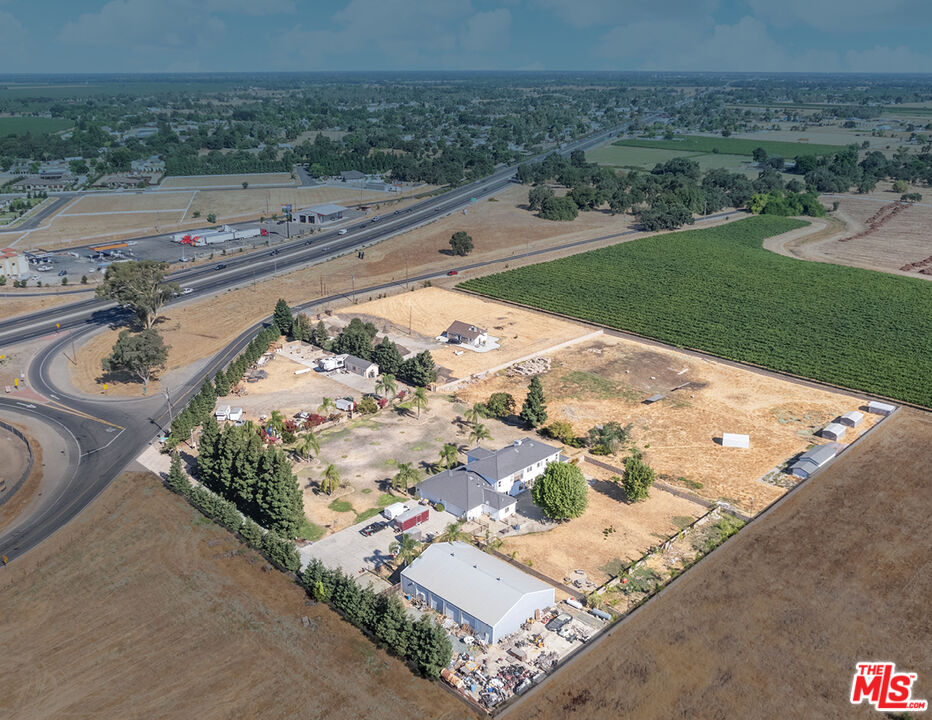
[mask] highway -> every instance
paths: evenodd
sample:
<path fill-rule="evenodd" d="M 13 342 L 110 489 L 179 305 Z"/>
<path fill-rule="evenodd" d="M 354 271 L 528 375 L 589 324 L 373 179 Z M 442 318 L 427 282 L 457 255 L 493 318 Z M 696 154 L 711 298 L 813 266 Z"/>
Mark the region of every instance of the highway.
<path fill-rule="evenodd" d="M 98 398 L 74 395 L 56 384 L 51 372 L 52 360 L 74 341 L 104 325 L 125 320 L 125 312 L 106 300 L 88 299 L 0 323 L 0 347 L 48 335 L 50 340 L 31 361 L 28 371 L 29 386 L 49 400 L 44 403 L 24 401 L 12 396 L 0 396 L 0 413 L 14 421 L 17 414 L 39 418 L 59 431 L 64 430 L 73 440 L 73 451 L 65 461 L 75 467 L 50 498 L 40 503 L 12 529 L 0 534 L 0 554 L 12 561 L 54 533 L 86 507 L 169 423 L 170 414 L 181 410 L 206 377 L 211 377 L 241 352 L 264 323 L 247 328 L 182 386 L 171 389 L 171 409 L 161 393 L 145 398 Z M 507 186 L 516 169 L 508 166 L 483 179 L 428 200 L 373 223 L 371 219 L 351 227 L 344 236 L 334 232 L 282 245 L 274 258 L 269 252 L 224 260 L 226 267 L 220 270 L 212 266 L 179 271 L 170 277 L 195 290 L 183 299 L 204 295 L 363 248 L 468 206 L 473 198 L 487 197 Z M 463 270 L 509 262 L 561 249 L 548 248 L 495 260 L 463 265 L 455 269 Z M 568 145 L 559 152 L 590 148 L 615 133 L 612 129 Z M 293 308 L 299 311 L 345 299 L 341 292 Z M 399 281 L 358 288 L 357 293 L 371 294 L 398 286 Z M 420 282 L 445 275 L 441 271 L 408 277 L 408 282 Z M 627 230 L 615 235 L 567 244 L 572 247 L 632 233 Z"/>
<path fill-rule="evenodd" d="M 509 184 L 517 165 L 498 169 L 491 175 L 383 217 L 377 222 L 367 219 L 346 228 L 346 234 L 341 235 L 336 231 L 313 236 L 310 240 L 300 239 L 278 246 L 274 256 L 268 251 L 219 258 L 216 264 L 181 270 L 169 275 L 168 279 L 193 289 L 193 293 L 183 298 L 187 299 L 243 285 L 273 275 L 317 263 L 373 245 L 397 234 L 406 232 L 448 214 L 468 208 L 473 198 L 479 199 L 496 193 Z M 96 326 L 119 319 L 114 302 L 96 298 L 87 299 L 0 322 L 0 347 L 14 344 L 59 330 L 73 328 L 90 323 Z M 616 127 L 567 145 L 558 152 L 567 154 L 577 149 L 585 150 L 599 144 L 618 132 Z"/>

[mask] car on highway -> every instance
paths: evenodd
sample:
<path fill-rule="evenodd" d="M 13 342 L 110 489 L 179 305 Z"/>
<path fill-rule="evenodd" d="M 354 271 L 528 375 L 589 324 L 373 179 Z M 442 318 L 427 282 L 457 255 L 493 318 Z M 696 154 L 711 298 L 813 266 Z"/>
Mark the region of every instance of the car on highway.
<path fill-rule="evenodd" d="M 224 269 L 228 266 L 224 263 L 219 263 L 215 265 L 215 269 L 220 270 Z"/>
<path fill-rule="evenodd" d="M 568 624 L 573 620 L 572 616 L 567 613 L 560 613 L 559 615 L 551 620 L 545 625 L 546 629 L 554 632 L 558 632 L 564 628 Z"/>
<path fill-rule="evenodd" d="M 379 521 L 370 524 L 363 528 L 359 531 L 362 536 L 368 537 L 386 527 L 387 523 Z"/>
<path fill-rule="evenodd" d="M 187 287 L 182 289 L 180 294 L 182 295 L 186 295 L 191 294 L 194 290 L 193 288 Z"/>
<path fill-rule="evenodd" d="M 59 271 L 58 276 L 61 277 L 67 275 L 67 270 L 63 270 L 65 269 Z"/>
<path fill-rule="evenodd" d="M 339 235 L 344 235 L 347 233 L 347 229 L 343 228 L 345 229 L 340 229 L 338 232 Z"/>
<path fill-rule="evenodd" d="M 450 276 L 458 275 L 458 270 L 451 270 L 447 272 L 447 275 Z"/>
<path fill-rule="evenodd" d="M 439 208 L 434 208 L 434 212 L 440 212 L 441 210 L 441 208 L 437 207 Z"/>
<path fill-rule="evenodd" d="M 309 239 L 303 243 L 307 246 L 311 245 L 313 243 L 313 239 Z"/>
<path fill-rule="evenodd" d="M 374 222 L 378 222 L 381 218 L 381 215 L 377 215 L 372 218 L 371 222 L 376 223 Z"/>
<path fill-rule="evenodd" d="M 393 213 L 393 215 L 399 215 L 401 212 L 401 210 L 395 210 Z"/>
<path fill-rule="evenodd" d="M 280 254 L 280 249 L 275 249 L 271 251 L 270 256 L 276 256 Z"/>

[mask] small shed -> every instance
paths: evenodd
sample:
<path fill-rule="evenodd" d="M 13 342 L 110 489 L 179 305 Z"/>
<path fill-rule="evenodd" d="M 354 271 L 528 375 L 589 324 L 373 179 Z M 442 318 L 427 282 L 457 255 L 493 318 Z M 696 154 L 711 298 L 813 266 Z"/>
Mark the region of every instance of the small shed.
<path fill-rule="evenodd" d="M 334 403 L 336 408 L 341 411 L 346 412 L 352 412 L 355 408 L 355 403 L 352 399 L 348 398 L 337 398 Z"/>
<path fill-rule="evenodd" d="M 894 405 L 877 401 L 870 401 L 868 404 L 868 412 L 880 415 L 887 416 L 893 413 L 896 408 Z"/>
<path fill-rule="evenodd" d="M 749 448 L 749 434 L 722 433 L 722 446 L 725 447 L 743 448 L 745 449 Z"/>
<path fill-rule="evenodd" d="M 836 422 L 849 427 L 856 427 L 863 421 L 864 415 L 858 411 L 849 411 L 839 417 Z"/>
<path fill-rule="evenodd" d="M 429 514 L 429 508 L 422 506 L 418 506 L 407 511 L 393 520 L 394 526 L 399 532 L 403 532 L 420 524 L 427 521 Z"/>
<path fill-rule="evenodd" d="M 659 393 L 649 397 L 643 401 L 643 404 L 652 404 L 661 400 L 666 396 L 665 393 Z"/>
<path fill-rule="evenodd" d="M 823 437 L 828 439 L 837 441 L 843 438 L 846 432 L 847 428 L 845 425 L 837 422 L 833 422 L 823 428 L 820 434 Z"/>
<path fill-rule="evenodd" d="M 367 360 L 362 359 L 352 355 L 346 355 L 344 361 L 344 367 L 347 371 L 361 376 L 367 378 L 373 379 L 377 377 L 379 373 L 379 368 L 377 364 Z"/>

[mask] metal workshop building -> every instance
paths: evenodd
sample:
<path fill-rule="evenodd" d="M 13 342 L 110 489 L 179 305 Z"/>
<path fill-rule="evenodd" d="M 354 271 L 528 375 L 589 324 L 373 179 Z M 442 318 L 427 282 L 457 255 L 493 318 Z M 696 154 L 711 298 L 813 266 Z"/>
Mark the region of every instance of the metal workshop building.
<path fill-rule="evenodd" d="M 335 204 L 323 204 L 303 209 L 294 214 L 294 219 L 300 223 L 319 225 L 335 222 L 343 219 L 346 208 Z"/>
<path fill-rule="evenodd" d="M 519 630 L 521 625 L 537 611 L 553 606 L 555 602 L 554 588 L 510 565 L 466 543 L 457 541 L 450 543 L 437 543 L 430 546 L 401 573 L 401 589 L 406 595 L 422 600 L 432 609 L 472 628 L 476 638 L 486 643 L 494 643 Z"/>

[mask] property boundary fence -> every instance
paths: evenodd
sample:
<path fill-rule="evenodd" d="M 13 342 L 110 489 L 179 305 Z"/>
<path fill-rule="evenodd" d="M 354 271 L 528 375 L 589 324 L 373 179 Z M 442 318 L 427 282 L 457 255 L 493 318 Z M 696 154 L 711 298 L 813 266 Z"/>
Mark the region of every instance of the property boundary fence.
<path fill-rule="evenodd" d="M 27 451 L 27 465 L 19 480 L 10 487 L 0 498 L 0 507 L 11 499 L 15 493 L 22 485 L 31 473 L 34 462 L 34 457 L 30 443 L 26 436 L 17 428 L 1 420 L 0 421 L 0 426 L 19 438 L 25 443 Z"/>

